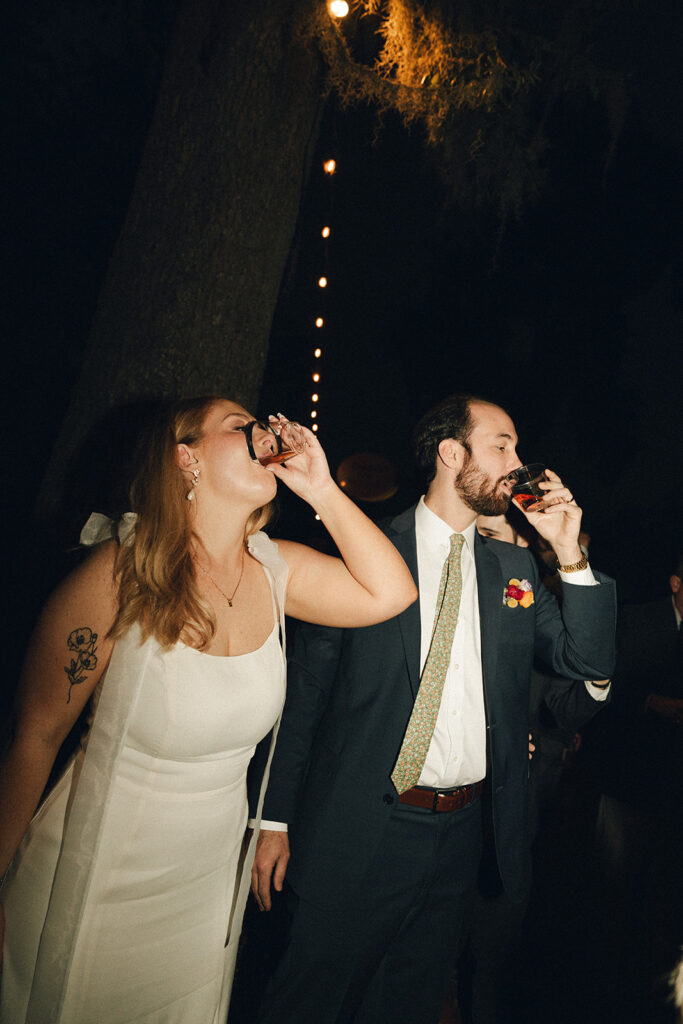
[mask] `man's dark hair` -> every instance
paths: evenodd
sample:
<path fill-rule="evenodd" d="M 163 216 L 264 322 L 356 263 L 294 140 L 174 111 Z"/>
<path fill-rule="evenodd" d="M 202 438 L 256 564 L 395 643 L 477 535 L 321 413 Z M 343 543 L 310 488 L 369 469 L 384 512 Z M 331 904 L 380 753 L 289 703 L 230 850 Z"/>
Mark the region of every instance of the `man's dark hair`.
<path fill-rule="evenodd" d="M 453 394 L 443 399 L 425 414 L 414 429 L 413 436 L 413 449 L 418 466 L 426 472 L 428 484 L 436 475 L 436 462 L 438 454 L 438 447 L 442 440 L 450 438 L 460 441 L 467 452 L 471 452 L 468 442 L 473 427 L 471 412 L 471 404 L 477 402 L 491 404 L 488 400 L 472 394 Z"/>

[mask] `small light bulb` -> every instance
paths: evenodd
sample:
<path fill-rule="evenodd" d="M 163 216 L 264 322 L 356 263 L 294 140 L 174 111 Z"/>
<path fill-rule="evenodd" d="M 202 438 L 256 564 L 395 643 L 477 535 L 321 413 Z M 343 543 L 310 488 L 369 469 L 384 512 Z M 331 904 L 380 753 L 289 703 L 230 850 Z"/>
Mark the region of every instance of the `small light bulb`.
<path fill-rule="evenodd" d="M 329 0 L 328 9 L 331 15 L 337 18 L 343 18 L 347 16 L 349 12 L 349 5 L 347 0 Z"/>
<path fill-rule="evenodd" d="M 330 226 L 326 226 L 322 228 L 321 234 L 323 238 L 328 238 L 330 235 Z"/>
<path fill-rule="evenodd" d="M 316 358 L 320 358 L 322 353 L 320 348 L 316 348 L 314 352 L 314 357 Z"/>
<path fill-rule="evenodd" d="M 316 520 L 320 521 L 320 515 L 316 513 L 315 518 Z"/>
<path fill-rule="evenodd" d="M 327 159 L 323 164 L 323 168 L 325 173 L 331 175 L 335 174 L 336 168 L 336 161 L 333 159 Z"/>
<path fill-rule="evenodd" d="M 310 418 L 314 420 L 317 416 L 317 412 L 316 410 L 312 410 L 310 414 Z"/>
<path fill-rule="evenodd" d="M 324 288 L 326 287 L 328 282 L 326 277 L 322 277 L 318 279 L 318 284 L 320 288 Z"/>
<path fill-rule="evenodd" d="M 313 432 L 317 432 L 318 428 L 318 424 L 316 423 L 314 423 L 311 428 Z"/>
<path fill-rule="evenodd" d="M 322 317 L 318 317 L 315 321 L 315 325 L 318 329 L 322 327 L 324 323 L 324 319 Z"/>
<path fill-rule="evenodd" d="M 320 376 L 318 373 L 314 373 L 312 376 L 312 380 L 315 382 L 319 382 L 320 378 Z"/>

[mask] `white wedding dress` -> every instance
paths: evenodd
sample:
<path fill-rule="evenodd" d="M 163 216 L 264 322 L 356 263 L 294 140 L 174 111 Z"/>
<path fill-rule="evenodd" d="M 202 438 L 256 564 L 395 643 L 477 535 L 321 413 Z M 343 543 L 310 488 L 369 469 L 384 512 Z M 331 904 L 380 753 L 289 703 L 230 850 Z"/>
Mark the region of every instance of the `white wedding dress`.
<path fill-rule="evenodd" d="M 246 771 L 256 745 L 278 721 L 285 694 L 280 598 L 272 632 L 260 649 L 237 657 L 212 657 L 180 644 L 165 652 L 152 640 L 140 645 L 134 634 L 118 642 L 102 687 L 90 739 L 37 813 L 14 861 L 3 899 L 7 924 L 0 1002 L 1 1024 L 220 1024 L 224 1024 L 250 868 L 241 861 L 247 817 Z M 130 676 L 138 677 L 121 737 L 114 737 L 114 765 L 103 770 L 111 737 L 98 738 L 96 782 L 88 781 L 85 769 L 99 722 L 108 734 L 118 713 L 105 706 L 105 695 L 111 685 Z M 97 834 L 89 837 L 91 815 L 80 825 L 77 795 L 84 779 L 101 812 Z M 276 546 L 261 534 L 260 547 L 271 555 Z M 76 828 L 80 832 L 70 853 L 66 836 Z M 278 572 L 267 573 L 277 594 Z M 53 923 L 45 925 L 49 905 Z"/>

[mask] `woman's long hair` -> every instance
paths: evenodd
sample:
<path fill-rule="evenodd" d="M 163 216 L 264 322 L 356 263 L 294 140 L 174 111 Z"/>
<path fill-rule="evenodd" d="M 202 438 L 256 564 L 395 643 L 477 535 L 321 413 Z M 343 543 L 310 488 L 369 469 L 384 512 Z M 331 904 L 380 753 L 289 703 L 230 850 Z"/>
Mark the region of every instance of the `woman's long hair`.
<path fill-rule="evenodd" d="M 205 416 L 220 397 L 209 396 L 179 401 L 157 418 L 139 447 L 138 468 L 130 491 L 132 510 L 138 515 L 134 531 L 122 545 L 117 556 L 116 570 L 119 580 L 119 608 L 109 636 L 119 638 L 137 621 L 140 625 L 143 640 L 153 635 L 162 647 L 169 648 L 180 640 L 202 650 L 215 634 L 216 624 L 212 610 L 197 589 L 191 552 L 193 537 L 189 514 L 192 504 L 185 499 L 190 484 L 175 462 L 175 448 L 180 442 L 192 447 L 202 441 Z M 265 526 L 272 516 L 272 503 L 254 511 L 247 524 L 245 538 Z"/>

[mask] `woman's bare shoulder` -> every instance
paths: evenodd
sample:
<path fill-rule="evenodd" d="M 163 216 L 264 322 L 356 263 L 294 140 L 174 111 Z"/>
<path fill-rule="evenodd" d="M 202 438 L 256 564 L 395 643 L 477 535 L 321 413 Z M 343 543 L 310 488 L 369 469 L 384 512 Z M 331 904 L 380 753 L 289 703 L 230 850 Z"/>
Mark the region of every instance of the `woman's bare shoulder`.
<path fill-rule="evenodd" d="M 117 585 L 115 569 L 119 545 L 115 540 L 107 540 L 94 547 L 77 567 L 72 570 L 57 586 L 48 599 L 44 611 L 44 615 L 62 618 L 65 612 L 80 610 L 87 611 L 101 619 L 113 621 L 117 606 Z"/>

